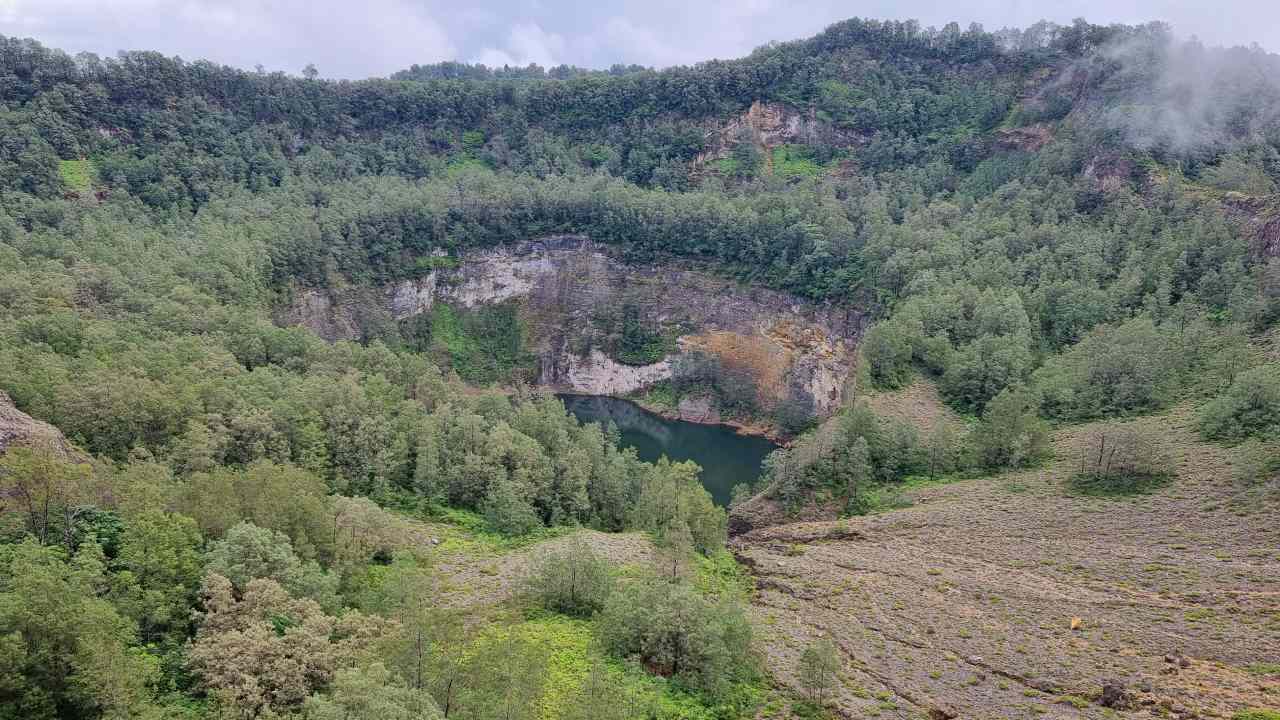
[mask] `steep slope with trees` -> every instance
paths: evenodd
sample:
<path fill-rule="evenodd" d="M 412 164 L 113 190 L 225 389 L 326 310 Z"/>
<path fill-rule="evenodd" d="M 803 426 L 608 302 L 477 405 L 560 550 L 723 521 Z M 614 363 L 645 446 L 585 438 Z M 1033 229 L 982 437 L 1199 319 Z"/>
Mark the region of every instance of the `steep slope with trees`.
<path fill-rule="evenodd" d="M 723 549 L 727 522 L 687 463 L 641 463 L 610 428 L 581 424 L 525 384 L 531 319 L 520 306 L 433 306 L 431 314 L 351 316 L 354 340 L 332 342 L 275 321 L 294 298 L 352 296 L 444 276 L 472 254 L 562 233 L 587 236 L 620 264 L 689 268 L 870 320 L 852 387 L 935 386 L 950 421 L 921 430 L 855 399 L 817 428 L 809 411 L 774 416 L 797 441 L 770 459 L 762 486 L 735 493 L 771 503 L 781 521 L 802 507 L 851 516 L 896 506 L 904 490 L 929 481 L 1050 466 L 1074 492 L 1099 498 L 1180 487 L 1157 442 L 1137 432 L 1096 432 L 1078 458 L 1064 459 L 1061 433 L 1178 408 L 1209 448 L 1235 456 L 1246 496 L 1272 498 L 1280 423 L 1280 381 L 1268 342 L 1280 317 L 1280 266 L 1274 234 L 1280 166 L 1280 60 L 1257 49 L 1217 50 L 1175 40 L 1164 26 L 1047 25 L 997 32 L 849 19 L 805 40 L 765 46 L 744 58 L 662 70 L 416 66 L 385 80 L 342 82 L 249 72 L 145 52 L 72 57 L 28 39 L 0 38 L 0 384 L 27 436 L 49 423 L 87 455 L 29 442 L 0 456 L 0 718 L 181 717 L 745 717 L 796 703 L 798 713 L 860 704 L 830 687 L 830 665 L 849 659 L 848 637 L 779 657 L 804 663 L 798 696 L 771 695 L 754 654 L 743 579 Z M 619 567 L 572 547 L 539 565 L 532 585 L 463 622 L 444 602 L 457 545 L 483 574 L 491 556 L 581 527 L 647 533 L 654 553 Z M 669 344 L 659 318 L 627 306 L 598 308 L 602 335 L 619 362 L 642 365 Z M 670 392 L 710 393 L 748 409 L 760 399 L 729 363 L 707 358 L 672 371 Z M 756 529 L 745 557 L 776 564 L 774 541 L 801 543 L 804 529 Z M 1261 630 L 1238 622 L 1196 648 L 1227 663 L 1221 644 Z M 761 574 L 766 601 L 795 588 Z M 1239 709 L 1243 699 L 1214 695 L 1214 712 Z M 1199 622 L 1205 608 L 1174 605 Z M 840 543 L 863 531 L 834 529 Z"/>

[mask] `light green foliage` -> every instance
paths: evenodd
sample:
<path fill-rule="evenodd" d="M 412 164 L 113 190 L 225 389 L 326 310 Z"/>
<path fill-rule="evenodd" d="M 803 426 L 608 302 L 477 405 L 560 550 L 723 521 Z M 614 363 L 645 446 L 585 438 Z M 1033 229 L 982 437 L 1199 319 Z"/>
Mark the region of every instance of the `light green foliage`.
<path fill-rule="evenodd" d="M 1232 717 L 1232 720 L 1280 720 L 1280 712 L 1273 710 L 1261 708 L 1252 708 L 1235 713 Z"/>
<path fill-rule="evenodd" d="M 539 717 L 538 701 L 543 696 L 548 661 L 547 648 L 514 634 L 504 634 L 484 640 L 468 660 L 466 681 L 460 695 L 459 706 L 462 716 L 479 720 L 533 720 Z"/>
<path fill-rule="evenodd" d="M 0 490 L 8 497 L 15 497 L 19 501 L 0 509 L 6 515 L 12 514 L 19 515 L 25 531 L 42 543 L 60 542 L 70 550 L 76 539 L 77 521 L 83 512 L 90 493 L 91 473 L 89 465 L 69 461 L 50 448 L 40 447 L 33 448 L 15 447 L 0 457 Z"/>
<path fill-rule="evenodd" d="M 302 716 L 308 720 L 433 720 L 443 717 L 429 694 L 396 685 L 396 681 L 382 664 L 375 663 L 366 667 L 341 669 L 335 673 L 330 696 L 312 695 L 303 703 Z"/>
<path fill-rule="evenodd" d="M 207 571 L 227 578 L 237 590 L 243 592 L 254 579 L 270 579 L 280 583 L 292 596 L 310 598 L 331 611 L 338 606 L 337 590 L 338 578 L 324 571 L 313 561 L 303 562 L 295 555 L 287 537 L 281 533 L 246 523 L 241 523 L 228 530 L 224 538 L 211 544 L 207 554 Z"/>
<path fill-rule="evenodd" d="M 680 536 L 680 545 L 686 544 L 701 553 L 708 554 L 721 548 L 725 542 L 726 518 L 724 510 L 714 505 L 709 494 L 698 481 L 699 467 L 691 461 L 672 463 L 663 457 L 649 469 L 634 509 L 633 524 L 654 533 L 659 543 L 667 543 L 669 536 Z"/>
<path fill-rule="evenodd" d="M 1117 325 L 1099 328 L 1062 354 L 1049 360 L 1034 376 L 1033 383 L 1042 396 L 1042 410 L 1047 416 L 1077 420 L 1149 412 L 1167 406 L 1178 390 L 1191 384 L 1198 378 L 1223 376 L 1228 382 L 1244 359 L 1236 357 L 1243 344 L 1241 339 L 1212 326 L 1200 319 L 1171 319 L 1158 327 L 1146 316 Z"/>
<path fill-rule="evenodd" d="M 59 174 L 64 184 L 70 189 L 78 192 L 90 190 L 93 177 L 94 169 L 91 161 L 80 159 L 82 160 L 60 160 L 58 166 Z"/>
<path fill-rule="evenodd" d="M 459 310 L 443 303 L 438 303 L 432 307 L 428 337 L 417 337 L 418 348 L 425 349 L 440 348 L 437 357 L 466 381 L 482 385 L 509 379 L 516 373 L 528 371 L 533 358 L 524 346 L 524 328 L 517 306 L 511 303 L 485 307 L 475 310 Z"/>
<path fill-rule="evenodd" d="M 43 720 L 71 717 L 99 717 L 121 719 L 144 715 L 150 706 L 147 684 L 157 676 L 155 664 L 135 647 L 136 627 L 100 595 L 107 585 L 101 549 L 88 543 L 71 559 L 59 548 L 41 546 L 30 540 L 16 544 L 0 544 L 0 654 L 0 713 L 7 717 Z"/>
<path fill-rule="evenodd" d="M 116 583 L 125 588 L 117 604 L 139 624 L 141 637 L 146 642 L 168 634 L 180 639 L 185 635 L 189 621 L 188 615 L 203 574 L 203 562 L 200 552 L 202 538 L 194 520 L 182 515 L 150 510 L 133 517 L 128 522 L 121 538 L 117 559 L 128 572 L 117 573 Z"/>
<path fill-rule="evenodd" d="M 798 178 L 815 176 L 823 173 L 823 167 L 817 160 L 812 149 L 804 145 L 783 145 L 773 148 L 771 156 L 772 174 L 786 178 Z"/>
<path fill-rule="evenodd" d="M 800 657 L 797 672 L 801 686 L 807 694 L 809 701 L 819 706 L 825 705 L 840 684 L 841 658 L 838 650 L 830 639 L 824 638 L 808 644 Z"/>

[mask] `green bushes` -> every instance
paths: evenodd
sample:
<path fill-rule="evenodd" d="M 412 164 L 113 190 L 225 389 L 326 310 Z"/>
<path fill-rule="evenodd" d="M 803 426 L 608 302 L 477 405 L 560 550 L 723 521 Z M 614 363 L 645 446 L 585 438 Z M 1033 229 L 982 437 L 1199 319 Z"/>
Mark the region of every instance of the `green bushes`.
<path fill-rule="evenodd" d="M 690 586 L 654 577 L 634 582 L 612 594 L 606 604 L 600 620 L 601 641 L 609 651 L 621 657 L 637 656 L 646 667 L 659 674 L 673 676 L 692 687 L 714 696 L 725 696 L 734 683 L 749 679 L 757 670 L 751 647 L 751 629 L 742 610 L 733 600 L 712 601 L 702 597 Z"/>
<path fill-rule="evenodd" d="M 1280 431 L 1280 366 L 1274 364 L 1252 369 L 1240 374 L 1222 396 L 1214 399 L 1203 408 L 1199 420 L 1200 430 L 1207 438 L 1231 442 L 1237 442 L 1252 436 L 1263 438 Z"/>
<path fill-rule="evenodd" d="M 528 581 L 528 591 L 535 601 L 548 610 L 565 614 L 588 617 L 603 609 L 613 589 L 613 583 L 607 562 L 593 552 L 583 540 L 574 540 L 565 549 L 552 552 L 539 560 Z"/>
<path fill-rule="evenodd" d="M 977 460 L 981 465 L 991 469 L 1007 467 L 1017 468 L 1033 465 L 1047 457 L 1049 450 L 1048 428 L 1038 415 L 1035 395 L 1024 388 L 1010 388 L 1003 391 L 988 404 L 973 435 L 973 442 Z"/>

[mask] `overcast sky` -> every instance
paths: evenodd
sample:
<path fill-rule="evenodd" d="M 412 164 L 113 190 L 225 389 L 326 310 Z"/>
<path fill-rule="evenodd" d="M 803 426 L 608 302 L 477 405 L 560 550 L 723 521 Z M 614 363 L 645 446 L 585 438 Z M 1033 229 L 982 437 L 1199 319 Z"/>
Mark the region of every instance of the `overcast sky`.
<path fill-rule="evenodd" d="M 0 34 L 35 38 L 52 47 L 110 55 L 119 50 L 149 49 L 191 60 L 202 58 L 236 66 L 298 73 L 307 63 L 314 63 L 323 76 L 350 78 L 386 75 L 403 67 L 449 59 L 493 65 L 568 64 L 599 68 L 619 62 L 661 66 L 740 56 L 765 42 L 810 36 L 835 21 L 853 16 L 888 19 L 918 19 L 924 26 L 978 22 L 991 31 L 1007 25 L 1026 26 L 1042 18 L 1065 23 L 1078 16 L 1097 23 L 1167 20 L 1181 35 L 1196 35 L 1208 44 L 1257 44 L 1280 53 L 1280 0 L 958 0 L 946 3 L 929 0 L 598 0 L 589 3 L 566 0 L 99 0 L 0 0 Z"/>

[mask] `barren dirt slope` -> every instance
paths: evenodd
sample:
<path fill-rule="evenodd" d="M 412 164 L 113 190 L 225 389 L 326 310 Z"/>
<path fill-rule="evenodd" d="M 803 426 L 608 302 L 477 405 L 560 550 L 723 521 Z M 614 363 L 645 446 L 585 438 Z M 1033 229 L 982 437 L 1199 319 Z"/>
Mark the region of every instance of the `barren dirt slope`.
<path fill-rule="evenodd" d="M 1243 707 L 1280 707 L 1280 678 L 1248 672 L 1247 666 L 1280 660 L 1280 491 L 1245 491 L 1233 477 L 1230 451 L 1197 440 L 1191 411 L 1185 409 L 1136 421 L 1157 431 L 1177 463 L 1177 481 L 1154 494 L 1119 500 L 1069 497 L 1061 482 L 1071 474 L 1075 447 L 1090 429 L 1087 425 L 1061 431 L 1053 438 L 1059 459 L 1045 469 L 916 490 L 914 508 L 848 521 L 803 523 L 758 529 L 733 540 L 735 554 L 753 569 L 758 587 L 753 609 L 762 649 L 780 682 L 794 685 L 796 660 L 806 643 L 825 634 L 833 638 L 845 657 L 846 676 L 838 697 L 841 717 L 1104 717 L 1109 716 L 1227 717 Z M 1105 684 L 1122 685 L 1128 696 L 1104 709 L 1098 698 Z"/>

